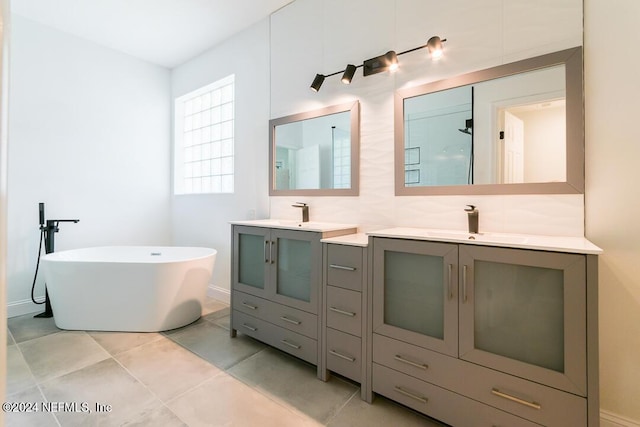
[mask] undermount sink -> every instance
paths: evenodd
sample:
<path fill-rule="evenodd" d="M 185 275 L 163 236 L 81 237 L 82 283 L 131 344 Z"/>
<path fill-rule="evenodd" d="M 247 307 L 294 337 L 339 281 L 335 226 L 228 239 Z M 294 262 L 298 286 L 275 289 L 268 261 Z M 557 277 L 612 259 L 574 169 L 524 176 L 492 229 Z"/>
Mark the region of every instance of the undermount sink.
<path fill-rule="evenodd" d="M 476 242 L 480 243 L 483 242 L 511 244 L 522 244 L 527 242 L 527 237 L 523 236 L 497 233 L 470 233 L 462 231 L 448 230 L 429 230 L 425 233 L 427 237 L 447 239 L 448 240 Z"/>
<path fill-rule="evenodd" d="M 312 221 L 306 222 L 292 220 L 272 219 L 263 219 L 261 220 L 237 221 L 232 221 L 233 224 L 244 225 L 249 225 L 297 230 L 295 229 L 319 232 L 325 232 L 337 230 L 353 229 L 354 234 L 357 227 L 357 225 L 349 224 L 341 224 Z"/>

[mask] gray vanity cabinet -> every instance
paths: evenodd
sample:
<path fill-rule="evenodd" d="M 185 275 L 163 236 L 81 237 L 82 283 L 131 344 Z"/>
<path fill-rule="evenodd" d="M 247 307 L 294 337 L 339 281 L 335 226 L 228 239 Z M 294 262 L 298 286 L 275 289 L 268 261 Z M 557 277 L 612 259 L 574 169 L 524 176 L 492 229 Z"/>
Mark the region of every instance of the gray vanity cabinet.
<path fill-rule="evenodd" d="M 373 332 L 382 335 L 413 343 L 422 347 L 453 356 L 458 355 L 458 304 L 457 299 L 458 267 L 458 244 L 392 239 L 375 239 L 373 250 Z"/>
<path fill-rule="evenodd" d="M 323 243 L 324 274 L 324 302 L 325 335 L 323 356 L 326 360 L 326 370 L 324 380 L 328 379 L 329 370 L 360 383 L 365 383 L 366 351 L 366 316 L 367 310 L 366 299 L 367 257 L 367 248 L 355 245 L 330 243 Z M 361 388 L 363 399 L 366 388 L 364 384 Z"/>
<path fill-rule="evenodd" d="M 355 228 L 335 229 L 325 232 L 233 224 L 232 230 L 231 336 L 235 337 L 238 331 L 318 366 L 318 376 L 322 377 L 324 370 L 321 357 L 321 321 L 320 317 L 322 297 L 322 245 L 320 241 L 324 237 L 353 233 Z"/>
<path fill-rule="evenodd" d="M 234 262 L 233 267 L 233 289 L 254 295 L 311 313 L 318 315 L 321 266 L 321 233 L 234 225 L 233 237 Z"/>
<path fill-rule="evenodd" d="M 233 337 L 239 331 L 314 364 L 318 364 L 319 311 L 321 274 L 321 233 L 237 225 L 233 225 L 232 295 L 231 334 Z"/>
<path fill-rule="evenodd" d="M 372 390 L 455 426 L 597 426 L 599 421 L 597 358 L 597 257 L 590 255 L 377 237 L 371 237 L 370 244 L 372 267 L 373 320 L 372 341 Z"/>

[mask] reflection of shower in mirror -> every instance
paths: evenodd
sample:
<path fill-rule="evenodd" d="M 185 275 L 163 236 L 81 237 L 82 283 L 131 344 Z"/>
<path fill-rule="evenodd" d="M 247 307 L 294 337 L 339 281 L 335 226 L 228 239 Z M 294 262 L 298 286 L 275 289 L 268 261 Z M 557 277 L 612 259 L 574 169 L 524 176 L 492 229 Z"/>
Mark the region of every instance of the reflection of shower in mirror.
<path fill-rule="evenodd" d="M 458 130 L 463 133 L 470 135 L 472 135 L 473 123 L 473 119 L 469 119 L 465 120 L 465 128 L 459 128 Z"/>

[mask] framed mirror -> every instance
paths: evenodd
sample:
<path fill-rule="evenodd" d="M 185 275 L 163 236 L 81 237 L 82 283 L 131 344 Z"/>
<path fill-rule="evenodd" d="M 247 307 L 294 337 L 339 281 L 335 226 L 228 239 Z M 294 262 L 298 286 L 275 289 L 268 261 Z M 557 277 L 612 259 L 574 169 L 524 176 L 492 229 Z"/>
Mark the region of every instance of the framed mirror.
<path fill-rule="evenodd" d="M 577 47 L 411 88 L 397 90 L 395 98 L 394 126 L 395 130 L 395 195 L 534 194 L 579 194 L 584 192 L 584 138 L 582 48 Z"/>
<path fill-rule="evenodd" d="M 359 101 L 353 103 L 332 106 L 317 110 L 270 120 L 269 156 L 270 168 L 270 196 L 279 196 L 304 195 L 311 196 L 356 196 L 359 192 L 359 166 L 360 112 Z"/>

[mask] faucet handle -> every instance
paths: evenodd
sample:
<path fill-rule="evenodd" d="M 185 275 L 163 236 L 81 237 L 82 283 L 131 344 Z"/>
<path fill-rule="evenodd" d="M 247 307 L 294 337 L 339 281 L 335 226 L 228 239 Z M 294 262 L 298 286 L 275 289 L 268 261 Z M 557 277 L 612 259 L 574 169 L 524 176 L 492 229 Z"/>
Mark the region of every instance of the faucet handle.
<path fill-rule="evenodd" d="M 306 203 L 300 202 L 294 202 L 296 203 L 291 206 L 294 207 L 306 207 L 307 205 Z"/>
<path fill-rule="evenodd" d="M 468 212 L 474 212 L 476 210 L 476 206 L 475 205 L 467 204 L 469 205 L 465 205 L 469 207 L 464 209 L 464 210 Z"/>

